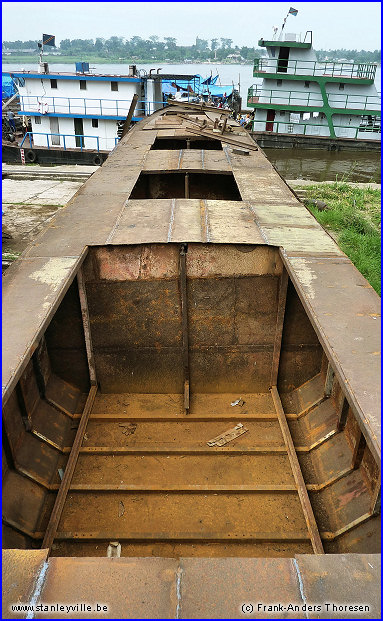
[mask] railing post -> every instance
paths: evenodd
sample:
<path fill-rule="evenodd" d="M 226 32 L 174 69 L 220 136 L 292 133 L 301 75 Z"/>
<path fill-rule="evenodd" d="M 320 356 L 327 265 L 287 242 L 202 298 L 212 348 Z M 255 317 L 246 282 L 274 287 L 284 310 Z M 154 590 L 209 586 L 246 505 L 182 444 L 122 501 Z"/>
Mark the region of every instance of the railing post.
<path fill-rule="evenodd" d="M 99 138 L 97 135 L 96 139 L 97 141 L 97 150 L 99 153 Z"/>
<path fill-rule="evenodd" d="M 66 148 L 65 135 L 63 135 L 63 142 L 64 150 L 66 150 Z"/>
<path fill-rule="evenodd" d="M 47 132 L 47 143 L 48 149 L 50 149 L 49 140 L 49 135 Z"/>
<path fill-rule="evenodd" d="M 32 132 L 29 132 L 29 136 L 30 148 L 32 148 Z"/>

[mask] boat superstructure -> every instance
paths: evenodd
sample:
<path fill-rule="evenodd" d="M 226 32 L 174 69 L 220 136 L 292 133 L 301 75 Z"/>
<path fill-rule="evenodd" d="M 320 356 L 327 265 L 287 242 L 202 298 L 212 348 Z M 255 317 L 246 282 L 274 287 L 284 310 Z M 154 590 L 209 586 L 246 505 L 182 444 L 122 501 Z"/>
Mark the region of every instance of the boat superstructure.
<path fill-rule="evenodd" d="M 238 618 L 250 602 L 293 604 L 354 601 L 370 605 L 369 613 L 377 615 L 380 500 L 379 297 L 294 194 L 245 131 L 225 113 L 204 106 L 178 105 L 157 112 L 131 129 L 104 163 L 4 275 L 3 432 L 4 450 L 3 515 L 6 574 L 4 607 L 15 601 L 96 602 L 108 605 L 104 616 L 128 618 Z"/>
<path fill-rule="evenodd" d="M 336 60 L 318 61 L 316 53 L 312 46 L 312 31 L 307 31 L 304 37 L 291 33 L 281 34 L 279 39 L 268 40 L 260 39 L 258 44 L 267 51 L 267 58 L 255 59 L 253 73 L 254 77 L 263 78 L 262 84 L 251 87 L 248 92 L 248 106 L 255 109 L 253 128 L 256 132 L 263 131 L 284 134 L 297 134 L 335 138 L 345 138 L 367 140 L 380 140 L 381 130 L 381 101 L 374 82 L 377 68 L 376 63 L 341 62 Z"/>

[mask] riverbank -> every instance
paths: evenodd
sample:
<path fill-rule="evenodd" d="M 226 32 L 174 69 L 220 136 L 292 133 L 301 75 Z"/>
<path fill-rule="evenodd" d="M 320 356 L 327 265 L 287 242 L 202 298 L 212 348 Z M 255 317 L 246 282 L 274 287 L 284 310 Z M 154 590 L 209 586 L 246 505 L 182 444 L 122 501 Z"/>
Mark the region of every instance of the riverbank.
<path fill-rule="evenodd" d="M 225 64 L 226 65 L 238 65 L 253 66 L 253 61 L 236 61 L 231 58 L 229 59 L 206 61 L 195 60 L 188 62 L 178 60 L 174 61 L 170 60 L 166 61 L 149 58 L 120 58 L 111 56 L 105 57 L 87 55 L 87 62 L 107 65 L 111 63 L 116 64 L 153 64 L 166 62 L 175 62 L 180 65 L 185 65 L 187 66 L 192 64 L 209 65 Z M 2 60 L 2 64 L 25 63 L 38 63 L 38 54 L 36 51 L 36 55 L 17 55 L 3 56 Z M 75 56 L 59 55 L 51 55 L 44 53 L 44 61 L 52 64 L 73 63 L 77 62 L 79 54 Z"/>
<path fill-rule="evenodd" d="M 374 184 L 325 182 L 313 184 L 302 180 L 296 180 L 292 182 L 288 182 L 295 190 L 318 221 L 331 235 L 336 241 L 342 250 L 350 259 L 378 294 L 381 295 L 381 188 L 380 184 Z M 327 206 L 323 211 L 318 208 L 313 201 L 324 201 Z"/>

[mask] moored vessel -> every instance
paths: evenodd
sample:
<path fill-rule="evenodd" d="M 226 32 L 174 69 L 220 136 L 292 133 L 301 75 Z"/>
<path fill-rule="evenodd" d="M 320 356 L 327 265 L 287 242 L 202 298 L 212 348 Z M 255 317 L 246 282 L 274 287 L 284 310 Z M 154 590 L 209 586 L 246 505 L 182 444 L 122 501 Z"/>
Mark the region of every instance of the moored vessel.
<path fill-rule="evenodd" d="M 106 616 L 172 618 L 235 616 L 251 597 L 275 602 L 276 588 L 283 604 L 354 599 L 377 611 L 380 491 L 379 342 L 379 297 L 294 194 L 245 131 L 224 112 L 201 105 L 171 106 L 144 120 L 127 133 L 103 165 L 10 268 L 4 278 L 5 339 L 3 365 L 4 476 L 3 537 L 9 582 L 6 604 L 25 596 L 26 601 L 94 601 L 96 593 L 109 607 Z M 143 595 L 150 579 L 150 599 Z"/>

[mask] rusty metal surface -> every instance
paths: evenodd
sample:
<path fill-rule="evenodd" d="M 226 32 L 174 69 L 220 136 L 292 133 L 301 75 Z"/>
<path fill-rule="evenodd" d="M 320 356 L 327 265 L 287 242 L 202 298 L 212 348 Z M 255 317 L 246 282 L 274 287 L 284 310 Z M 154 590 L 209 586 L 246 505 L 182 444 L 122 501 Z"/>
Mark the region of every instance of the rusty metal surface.
<path fill-rule="evenodd" d="M 79 262 L 79 257 L 58 256 L 45 258 L 40 257 L 31 259 L 22 258 L 14 263 L 7 271 L 3 280 L 3 361 L 2 370 L 3 374 L 2 385 L 5 399 L 8 397 L 18 377 L 28 362 L 31 353 L 37 345 L 38 338 L 48 323 L 75 275 Z"/>
<path fill-rule="evenodd" d="M 111 243 L 132 243 L 132 230 L 136 241 L 152 241 L 195 240 L 199 234 L 201 241 L 281 244 L 291 255 L 298 253 L 306 257 L 314 254 L 334 254 L 343 257 L 336 245 L 318 226 L 317 222 L 297 200 L 260 150 L 245 157 L 233 153 L 229 146 L 221 152 L 204 153 L 210 166 L 219 166 L 223 156 L 232 171 L 244 201 L 248 201 L 248 206 L 238 204 L 226 209 L 215 202 L 190 201 L 190 206 L 183 201 L 173 209 L 168 202 L 168 211 L 152 221 L 150 211 L 142 217 L 140 209 L 136 216 L 142 220 L 141 228 L 134 229 L 134 210 L 130 221 L 124 206 L 143 165 L 150 169 L 151 158 L 162 158 L 157 152 L 150 152 L 150 148 L 157 136 L 164 132 L 173 135 L 185 135 L 186 118 L 175 130 L 162 130 L 156 127 L 150 132 L 140 131 L 149 123 L 155 122 L 164 113 L 160 110 L 153 118 L 145 120 L 127 134 L 99 171 L 87 181 L 67 207 L 54 218 L 50 226 L 26 252 L 26 256 L 35 257 L 41 255 L 49 257 L 79 256 L 86 245 Z M 375 397 L 377 380 L 373 367 L 350 358 L 351 338 L 343 338 L 343 344 L 337 342 L 332 318 L 332 325 L 323 325 L 331 354 L 339 360 L 339 366 L 345 366 L 345 374 L 353 388 L 353 396 L 358 402 L 362 418 L 374 421 L 366 424 L 373 437 L 377 448 L 377 410 Z M 14 344 L 17 332 L 26 347 L 16 355 L 16 347 L 12 344 L 13 364 L 5 364 L 5 385 L 23 362 L 38 327 L 35 314 L 30 313 L 31 338 L 27 341 L 26 334 L 10 326 L 7 333 Z M 16 274 L 14 270 L 6 277 L 5 294 L 10 291 L 9 278 L 13 274 L 13 292 L 24 291 L 22 279 L 27 276 L 27 262 L 21 260 Z M 369 395 L 364 397 L 357 388 L 359 369 L 368 369 L 371 390 L 365 391 Z M 304 286 L 305 275 L 291 257 L 290 267 L 298 287 L 301 279 L 303 295 L 309 295 Z M 55 304 L 36 289 L 33 297 L 38 308 Z M 200 154 L 188 153 L 183 165 L 187 171 L 197 161 L 202 162 Z M 337 305 L 337 293 L 327 291 L 326 297 Z M 373 312 L 377 312 L 378 296 L 372 295 Z M 362 289 L 351 286 L 353 301 Z M 125 238 L 121 227 L 125 217 L 127 235 Z M 159 219 L 164 229 L 159 240 L 158 231 Z M 363 356 L 366 356 L 366 343 L 360 343 Z M 377 327 L 372 328 L 373 339 L 377 340 Z M 177 169 L 180 158 L 176 156 L 173 170 Z M 105 186 L 111 187 L 113 193 L 105 192 Z M 57 289 L 55 298 L 63 292 Z M 239 210 L 238 215 L 233 213 L 232 209 Z M 247 140 L 247 134 L 243 131 L 243 138 Z M 190 226 L 185 227 L 185 217 Z M 351 267 L 351 263 L 345 259 L 345 263 Z M 365 330 L 362 324 L 358 330 Z M 7 317 L 15 315 L 7 312 Z M 366 385 L 364 380 L 359 384 Z"/>
<path fill-rule="evenodd" d="M 350 262 L 337 262 L 330 258 L 318 259 L 307 257 L 294 257 L 284 253 L 287 268 L 301 298 L 311 318 L 319 339 L 325 351 L 333 361 L 334 368 L 349 401 L 355 409 L 361 426 L 365 433 L 367 442 L 376 459 L 380 459 L 381 428 L 380 415 L 380 305 L 378 295 Z"/>
<path fill-rule="evenodd" d="M 305 614 L 293 611 L 287 612 L 282 610 L 270 612 L 266 615 L 264 611 L 257 611 L 257 604 L 270 605 L 279 603 L 283 606 L 302 603 L 296 572 L 292 559 L 243 559 L 225 558 L 223 559 L 180 559 L 180 565 L 182 569 L 180 618 L 206 619 L 269 618 L 305 618 Z M 242 610 L 243 605 L 246 605 L 245 614 Z"/>
<path fill-rule="evenodd" d="M 380 554 L 353 554 L 351 555 L 327 555 L 323 556 L 297 555 L 296 560 L 302 584 L 302 589 L 308 602 L 322 602 L 322 610 L 309 614 L 309 618 L 317 619 L 336 618 L 380 618 L 381 610 L 380 578 L 381 564 Z M 331 602 L 338 605 L 367 604 L 371 610 L 361 612 L 341 611 L 336 615 L 330 606 L 328 611 L 323 604 L 327 602 Z"/>
<path fill-rule="evenodd" d="M 371 481 L 362 454 L 358 469 L 349 469 L 359 420 L 375 460 L 380 456 L 377 386 L 378 297 L 282 180 L 260 150 L 243 158 L 224 145 L 222 151 L 149 150 L 158 136 L 185 137 L 187 120 L 174 123 L 175 129 L 162 129 L 161 112 L 130 131 L 102 166 L 5 276 L 5 295 L 8 321 L 5 379 L 7 397 L 69 285 L 87 247 L 91 247 L 83 269 L 97 373 L 103 391 L 113 393 L 95 403 L 58 529 L 57 553 L 84 555 L 119 539 L 125 556 L 148 555 L 252 556 L 281 556 L 310 551 L 308 532 L 276 414 L 264 394 L 269 387 L 275 341 L 279 279 L 285 264 L 295 288 L 288 284 L 278 383 L 291 393 L 286 411 L 302 472 L 310 486 L 310 498 L 326 551 L 376 550 L 377 517 L 371 516 Z M 228 593 L 228 580 L 238 586 L 238 593 L 249 593 L 249 583 L 270 598 L 270 584 L 282 596 L 303 598 L 297 566 L 292 559 L 238 559 L 196 560 L 187 589 L 188 563 L 154 559 L 67 559 L 51 559 L 44 593 L 53 601 L 75 595 L 107 594 L 115 578 L 113 616 L 192 617 L 191 605 L 207 618 L 236 617 L 239 601 Z M 16 407 L 11 398 L 5 425 L 21 468 L 6 473 L 5 521 L 30 546 L 30 538 L 43 539 L 59 483 L 57 467 L 64 467 L 74 434 L 52 418 L 51 405 L 45 403 L 31 419 L 35 430 L 9 429 Z M 157 200 L 129 199 L 143 169 L 148 173 L 169 170 L 181 180 L 190 172 L 190 195 L 193 176 L 211 171 L 215 181 L 226 178 L 216 173 L 231 171 L 242 200 L 236 200 L 233 188 L 228 200 L 167 198 Z M 77 341 L 80 314 L 67 296 L 70 319 L 58 317 L 47 338 L 53 368 L 59 366 L 66 381 L 83 373 Z M 183 417 L 182 331 L 178 282 L 178 255 L 180 242 L 189 242 L 186 266 L 191 397 L 189 418 Z M 337 426 L 336 397 L 319 403 L 324 387 L 322 351 L 307 312 L 354 413 L 341 435 Z M 240 422 L 250 430 L 224 448 L 207 447 L 205 442 Z M 27 373 L 23 393 L 26 405 L 38 403 Z M 334 565 L 341 576 L 348 558 L 339 556 Z M 67 422 L 78 423 L 77 413 L 71 408 Z M 138 583 L 135 601 L 125 599 Z M 237 400 L 244 400 L 243 407 L 230 407 Z M 73 344 L 62 357 L 66 341 Z M 25 317 L 25 299 L 31 300 Z M 61 393 L 53 387 L 53 400 Z M 360 568 L 363 581 L 369 573 Z M 151 122 L 151 131 L 140 131 Z"/>
<path fill-rule="evenodd" d="M 22 614 L 19 612 L 13 614 L 10 610 L 11 604 L 26 603 L 30 601 L 36 582 L 47 559 L 48 550 L 2 550 L 2 617 L 5 619 L 14 619 L 26 618 L 26 613 Z"/>
<path fill-rule="evenodd" d="M 3 616 L 7 618 L 26 618 L 20 614 L 12 616 L 7 614 L 8 605 L 15 602 L 72 605 L 79 603 L 107 606 L 107 611 L 99 611 L 95 618 L 207 618 L 223 619 L 228 618 L 356 618 L 356 613 L 327 609 L 326 604 L 338 606 L 367 605 L 371 610 L 357 613 L 357 618 L 378 618 L 380 613 L 380 556 L 367 554 L 314 556 L 305 554 L 288 559 L 212 558 L 183 558 L 176 559 L 158 558 L 106 558 L 106 547 L 104 558 L 49 558 L 45 573 L 41 572 L 46 556 L 46 551 L 3 551 L 3 562 L 6 578 L 3 582 Z M 84 611 L 49 612 L 49 618 L 84 618 Z M 37 613 L 34 618 L 47 618 L 47 614 Z M 263 607 L 275 605 L 275 609 L 265 611 Z M 36 584 L 39 577 L 41 583 L 36 594 Z"/>
<path fill-rule="evenodd" d="M 173 559 L 147 558 L 134 559 L 122 558 L 107 559 L 87 558 L 82 559 L 60 558 L 50 558 L 49 568 L 41 595 L 42 601 L 69 604 L 81 602 L 108 606 L 108 611 L 90 614 L 91 618 L 137 618 L 154 619 L 176 618 L 177 604 L 176 577 L 178 562 Z M 83 612 L 66 615 L 66 618 L 86 618 Z M 49 613 L 49 618 L 63 618 L 62 614 Z M 37 614 L 35 618 L 47 618 L 42 614 Z"/>

